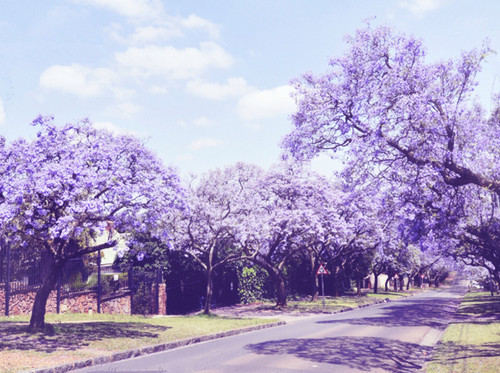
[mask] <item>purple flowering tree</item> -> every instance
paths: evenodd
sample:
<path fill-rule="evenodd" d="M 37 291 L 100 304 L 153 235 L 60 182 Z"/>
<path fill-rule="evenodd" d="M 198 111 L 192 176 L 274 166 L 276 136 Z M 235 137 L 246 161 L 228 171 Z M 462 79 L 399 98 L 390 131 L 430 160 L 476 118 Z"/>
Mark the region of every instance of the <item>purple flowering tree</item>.
<path fill-rule="evenodd" d="M 40 131 L 34 140 L 19 139 L 4 148 L 0 190 L 3 202 L 0 206 L 1 234 L 15 250 L 27 250 L 38 257 L 42 252 L 51 259 L 43 282 L 36 295 L 29 327 L 32 331 L 43 330 L 46 302 L 57 281 L 66 262 L 117 244 L 116 233 L 154 230 L 156 220 L 166 212 L 182 207 L 180 182 L 174 170 L 163 165 L 161 161 L 138 140 L 127 136 L 116 136 L 106 131 L 97 130 L 87 121 L 77 125 L 68 124 L 57 128 L 53 123 L 53 118 L 39 117 L 33 123 Z"/>
<path fill-rule="evenodd" d="M 319 210 L 323 207 L 327 209 L 330 203 L 327 191 L 330 185 L 325 179 L 298 164 L 288 163 L 283 163 L 274 166 L 257 180 L 255 199 L 251 214 L 242 221 L 239 227 L 240 233 L 238 244 L 243 247 L 250 260 L 265 269 L 275 286 L 277 307 L 287 307 L 287 295 L 284 272 L 287 264 L 292 257 L 308 247 L 312 238 L 328 227 L 322 226 L 324 216 L 320 216 Z"/>
<path fill-rule="evenodd" d="M 347 276 L 356 279 L 359 289 L 361 280 L 367 273 L 375 248 L 379 245 L 381 238 L 380 223 L 378 215 L 378 203 L 376 195 L 361 193 L 354 188 L 349 188 L 324 180 L 319 180 L 323 190 L 322 194 L 323 200 L 315 200 L 315 212 L 318 223 L 308 231 L 307 249 L 314 264 L 312 268 L 315 279 L 315 294 L 317 290 L 317 282 L 316 270 L 320 261 L 327 266 L 330 273 L 329 279 L 334 283 L 334 295 L 339 295 L 343 290 L 342 280 Z"/>
<path fill-rule="evenodd" d="M 496 206 L 500 193 L 500 144 L 498 110 L 489 116 L 475 100 L 473 95 L 477 82 L 476 77 L 491 50 L 488 46 L 464 52 L 457 59 L 431 63 L 426 61 L 426 52 L 420 40 L 410 36 L 395 33 L 388 27 L 374 27 L 368 26 L 345 38 L 350 47 L 343 56 L 331 59 L 329 71 L 323 75 L 307 74 L 293 82 L 298 109 L 293 116 L 293 128 L 283 141 L 283 148 L 297 159 L 310 159 L 322 152 L 341 155 L 346 162 L 345 177 L 356 183 L 380 183 L 387 190 L 397 186 L 401 206 L 411 204 L 422 214 L 413 213 L 406 223 L 412 228 L 407 233 L 417 239 L 422 239 L 427 231 L 453 242 L 448 246 L 454 255 L 487 266 L 498 276 L 498 227 L 500 222 Z M 413 191 L 420 201 L 415 205 L 415 198 L 407 198 Z M 478 197 L 482 208 L 477 209 Z M 482 213 L 489 210 L 489 215 Z"/>
<path fill-rule="evenodd" d="M 173 240 L 172 245 L 177 249 L 182 250 L 191 257 L 202 267 L 206 274 L 207 283 L 204 307 L 204 313 L 209 314 L 213 291 L 213 279 L 214 271 L 229 263 L 242 260 L 256 254 L 253 250 L 245 250 L 238 242 L 243 240 L 241 226 L 244 222 L 248 225 L 256 193 L 253 187 L 255 180 L 263 171 L 256 166 L 240 163 L 223 169 L 218 169 L 191 181 L 191 185 L 187 190 L 187 208 L 181 213 L 177 214 L 172 221 Z"/>

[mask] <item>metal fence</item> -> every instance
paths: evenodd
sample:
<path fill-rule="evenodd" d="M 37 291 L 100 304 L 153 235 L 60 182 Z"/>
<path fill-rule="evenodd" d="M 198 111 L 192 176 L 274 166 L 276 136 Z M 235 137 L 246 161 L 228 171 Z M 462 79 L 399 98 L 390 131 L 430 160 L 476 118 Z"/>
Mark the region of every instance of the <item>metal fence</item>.
<path fill-rule="evenodd" d="M 132 267 L 127 273 L 118 273 L 107 267 L 102 269 L 100 261 L 100 252 L 91 259 L 87 258 L 78 258 L 67 262 L 56 287 L 57 295 L 57 312 L 59 312 L 59 306 L 61 298 L 71 297 L 83 292 L 96 294 L 97 302 L 97 311 L 100 312 L 101 303 L 111 298 L 127 295 L 131 295 L 131 312 L 138 314 L 157 314 L 159 309 L 158 298 L 158 292 L 159 284 L 163 281 L 161 273 L 157 271 L 148 272 L 141 269 Z M 35 255 L 36 250 L 28 256 L 24 251 L 11 250 L 9 245 L 0 243 L 0 289 L 4 290 L 5 298 L 5 315 L 9 316 L 10 298 L 16 294 L 24 294 L 37 291 L 41 286 L 50 264 L 50 257 L 46 255 Z"/>

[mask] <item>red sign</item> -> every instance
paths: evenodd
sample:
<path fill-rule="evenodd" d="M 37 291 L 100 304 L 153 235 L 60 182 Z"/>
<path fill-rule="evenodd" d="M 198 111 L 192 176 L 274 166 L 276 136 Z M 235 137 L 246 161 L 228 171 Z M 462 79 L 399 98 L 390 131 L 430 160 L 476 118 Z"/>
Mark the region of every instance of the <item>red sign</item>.
<path fill-rule="evenodd" d="M 316 274 L 319 275 L 328 275 L 329 273 L 325 268 L 323 265 L 323 264 L 320 263 L 320 265 L 318 269 Z"/>

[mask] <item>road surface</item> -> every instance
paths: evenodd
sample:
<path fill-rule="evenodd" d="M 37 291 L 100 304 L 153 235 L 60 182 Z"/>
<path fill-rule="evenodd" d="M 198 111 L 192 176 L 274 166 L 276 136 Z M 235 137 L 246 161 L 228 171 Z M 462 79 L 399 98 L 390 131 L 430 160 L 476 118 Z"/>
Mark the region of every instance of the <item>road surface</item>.
<path fill-rule="evenodd" d="M 394 373 L 417 372 L 431 355 L 434 346 L 440 339 L 444 330 L 451 319 L 465 290 L 464 282 L 460 282 L 451 289 L 427 292 L 405 299 L 372 306 L 334 315 L 308 317 L 282 326 L 193 345 L 151 355 L 84 369 L 77 372 L 170 372 L 174 373 L 187 372 L 213 373 L 226 372 L 281 372 L 390 372 Z"/>

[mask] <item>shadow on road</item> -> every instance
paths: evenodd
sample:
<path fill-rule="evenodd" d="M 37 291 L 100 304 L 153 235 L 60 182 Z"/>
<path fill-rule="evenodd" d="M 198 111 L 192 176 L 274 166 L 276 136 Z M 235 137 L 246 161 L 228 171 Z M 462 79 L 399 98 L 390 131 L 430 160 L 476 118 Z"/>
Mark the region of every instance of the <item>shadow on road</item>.
<path fill-rule="evenodd" d="M 159 332 L 170 328 L 162 326 L 156 326 L 139 323 L 125 323 L 91 322 L 54 324 L 54 331 L 53 335 L 39 334 L 30 334 L 26 332 L 27 324 L 23 323 L 14 323 L 6 322 L 0 324 L 0 351 L 5 350 L 30 350 L 47 353 L 64 350 L 74 350 L 89 345 L 89 342 L 108 339 L 125 338 L 129 339 L 144 338 L 157 338 Z"/>
<path fill-rule="evenodd" d="M 406 373 L 419 371 L 433 349 L 430 347 L 388 339 L 372 337 L 339 337 L 335 338 L 309 339 L 293 339 L 272 341 L 246 346 L 252 353 L 269 355 L 288 354 L 315 362 L 343 366 L 366 371 L 374 369 L 382 369 L 389 372 Z"/>
<path fill-rule="evenodd" d="M 459 304 L 457 299 L 451 298 L 438 298 L 434 299 L 428 299 L 406 300 L 395 303 L 380 311 L 384 313 L 375 317 L 356 318 L 321 321 L 317 323 L 333 324 L 338 323 L 345 323 L 357 325 L 382 326 L 387 327 L 397 327 L 428 326 L 440 330 L 444 330 L 452 319 Z"/>

